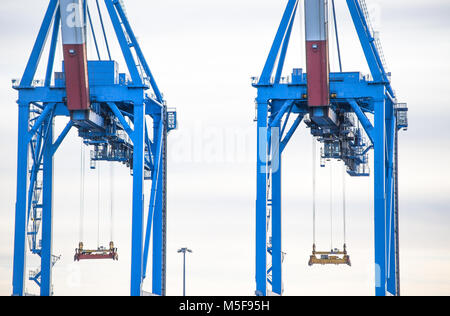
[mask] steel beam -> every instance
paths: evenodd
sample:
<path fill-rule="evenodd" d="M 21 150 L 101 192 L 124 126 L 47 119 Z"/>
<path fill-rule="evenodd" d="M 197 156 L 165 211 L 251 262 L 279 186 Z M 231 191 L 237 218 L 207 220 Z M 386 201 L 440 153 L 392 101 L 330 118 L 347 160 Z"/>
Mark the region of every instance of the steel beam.
<path fill-rule="evenodd" d="M 386 71 L 380 57 L 380 53 L 375 44 L 375 39 L 369 28 L 369 21 L 367 21 L 362 9 L 358 1 L 359 0 L 346 0 L 355 27 L 367 61 L 369 67 L 373 78 L 377 82 L 382 82 L 386 84 L 387 90 L 392 98 L 395 98 L 395 94 L 387 77 Z"/>
<path fill-rule="evenodd" d="M 124 58 L 129 70 L 132 81 L 135 86 L 142 86 L 143 82 L 140 74 L 136 66 L 136 62 L 134 57 L 131 51 L 129 43 L 123 29 L 121 21 L 114 6 L 114 2 L 118 2 L 111 0 L 105 0 L 105 4 L 109 13 L 114 29 L 122 51 Z"/>
<path fill-rule="evenodd" d="M 142 101 L 134 104 L 134 136 L 133 159 L 133 200 L 132 223 L 132 239 L 131 270 L 131 296 L 140 296 L 142 291 L 143 271 L 143 232 L 144 210 L 144 161 L 145 113 L 145 106 Z"/>
<path fill-rule="evenodd" d="M 293 101 L 291 100 L 285 102 L 279 111 L 273 119 L 270 124 L 270 127 L 280 127 L 280 122 L 284 116 L 291 107 L 293 103 Z"/>
<path fill-rule="evenodd" d="M 59 32 L 60 28 L 61 20 L 60 10 L 58 5 L 53 23 L 53 29 L 50 48 L 48 61 L 47 66 L 45 81 L 45 87 L 49 87 L 50 86 L 54 64 L 55 57 L 57 45 Z"/>
<path fill-rule="evenodd" d="M 54 123 L 53 116 L 51 116 L 47 119 L 45 124 L 48 132 L 44 141 L 43 154 L 43 201 L 42 224 L 42 240 L 41 263 L 41 281 L 40 292 L 41 296 L 52 296 L 52 259 L 53 227 L 53 171 L 54 167 L 53 160 L 54 160 L 53 151 Z"/>
<path fill-rule="evenodd" d="M 256 211 L 256 294 L 260 296 L 265 296 L 267 293 L 267 241 L 266 223 L 267 219 L 267 190 L 268 154 L 268 104 L 264 102 L 262 103 L 258 103 L 258 129 L 257 133 L 258 137 L 257 154 L 257 188 Z"/>
<path fill-rule="evenodd" d="M 395 296 L 397 295 L 396 274 L 397 270 L 396 265 L 396 232 L 395 234 L 396 226 L 395 214 L 394 183 L 394 161 L 395 139 L 395 130 L 397 129 L 396 118 L 394 112 L 393 105 L 388 102 L 388 107 L 386 119 L 387 139 L 387 154 L 386 159 L 387 167 L 386 208 L 387 210 L 386 219 L 387 265 L 387 291 L 391 294 Z"/>
<path fill-rule="evenodd" d="M 137 57 L 150 81 L 150 83 L 155 94 L 158 102 L 162 103 L 164 102 L 162 94 L 160 91 L 155 79 L 145 58 L 141 48 L 137 39 L 128 20 L 121 4 L 119 1 L 115 1 L 115 5 L 118 13 L 122 21 L 126 31 L 131 41 L 131 46 L 135 49 Z"/>
<path fill-rule="evenodd" d="M 274 82 L 276 84 L 280 83 L 281 78 L 285 62 L 287 52 L 289 45 L 291 35 L 295 19 L 298 6 L 298 2 L 297 2 L 294 9 L 285 37 L 283 43 L 280 53 Z"/>
<path fill-rule="evenodd" d="M 162 274 L 163 264 L 163 224 L 162 201 L 162 195 L 163 175 L 161 165 L 158 171 L 158 176 L 157 180 L 158 185 L 158 189 L 156 192 L 156 202 L 154 215 L 153 222 L 154 222 L 153 237 L 153 294 L 164 296 L 163 287 L 163 278 Z"/>
<path fill-rule="evenodd" d="M 54 18 L 56 9 L 59 2 L 58 0 L 50 0 L 45 16 L 40 29 L 29 60 L 23 75 L 20 83 L 20 87 L 31 87 L 35 74 L 39 65 L 40 60 L 50 29 L 51 24 Z"/>
<path fill-rule="evenodd" d="M 271 80 L 277 58 L 279 56 L 281 47 L 286 36 L 290 23 L 295 11 L 296 5 L 297 7 L 298 0 L 289 0 L 288 4 L 285 11 L 281 22 L 274 41 L 273 45 L 271 49 L 260 79 L 259 84 L 264 85 L 269 85 Z"/>
<path fill-rule="evenodd" d="M 73 126 L 73 121 L 69 121 L 65 128 L 64 129 L 58 137 L 54 143 L 52 149 L 54 155 L 64 140 L 74 125 Z"/>
<path fill-rule="evenodd" d="M 19 104 L 18 133 L 17 183 L 15 222 L 14 253 L 13 274 L 13 296 L 23 296 L 24 294 L 26 259 L 26 245 L 27 211 L 27 186 L 28 164 L 28 152 L 29 146 L 28 137 L 29 115 L 29 104 Z"/>
<path fill-rule="evenodd" d="M 303 120 L 304 116 L 304 114 L 299 114 L 297 118 L 294 122 L 290 129 L 286 135 L 281 142 L 280 147 L 281 152 L 285 152 L 284 151 L 286 147 L 293 135 L 300 125 Z"/>
<path fill-rule="evenodd" d="M 160 173 L 159 171 L 161 167 L 162 142 L 163 140 L 163 123 L 161 119 L 158 124 L 156 121 L 154 125 L 159 127 L 153 130 L 157 133 L 154 133 L 156 140 L 155 138 L 154 159 L 154 169 L 152 172 L 152 185 L 149 205 L 149 209 L 147 221 L 147 226 L 145 238 L 144 249 L 144 278 L 146 278 L 147 269 L 149 253 L 151 234 L 152 236 L 152 228 L 154 224 L 154 220 L 156 207 L 156 203 L 157 193 L 159 189 L 159 181 L 158 181 Z"/>
<path fill-rule="evenodd" d="M 115 103 L 109 102 L 107 103 L 109 107 L 114 114 L 119 120 L 122 125 L 122 126 L 127 133 L 131 140 L 134 142 L 134 134 L 135 134 L 132 128 L 130 127 L 125 118 L 120 111 Z"/>
<path fill-rule="evenodd" d="M 156 188 L 152 188 L 152 195 L 154 199 L 153 224 L 153 263 L 152 267 L 153 281 L 153 293 L 157 295 L 164 296 L 166 295 L 166 235 L 166 198 L 165 194 L 166 184 L 166 180 L 165 176 L 166 170 L 166 132 L 167 134 L 165 108 L 161 109 L 161 113 L 159 121 L 155 118 L 154 131 L 154 135 L 158 135 L 157 142 L 156 153 L 158 158 L 157 167 L 154 172 L 156 176 L 154 180 L 154 185 L 156 181 Z"/>
<path fill-rule="evenodd" d="M 401 296 L 401 290 L 400 269 L 400 240 L 399 236 L 400 232 L 399 221 L 399 178 L 398 157 L 399 153 L 398 142 L 398 133 L 399 131 L 397 127 L 395 130 L 394 155 L 394 200 L 395 232 L 395 249 L 396 271 L 396 292 L 397 296 Z"/>
<path fill-rule="evenodd" d="M 349 99 L 348 101 L 353 110 L 361 123 L 372 143 L 373 145 L 374 141 L 374 128 L 372 124 L 358 104 L 355 100 Z"/>
<path fill-rule="evenodd" d="M 271 146 L 272 150 L 271 169 L 272 175 L 272 252 L 272 292 L 282 296 L 282 281 L 282 189 L 282 169 L 281 165 L 282 157 L 280 147 L 280 120 L 271 130 L 272 138 L 271 136 L 272 142 Z"/>
<path fill-rule="evenodd" d="M 374 140 L 375 160 L 374 188 L 375 190 L 374 195 L 375 207 L 374 205 L 375 244 L 376 288 L 376 296 L 386 296 L 386 142 L 385 99 L 376 101 L 375 106 L 375 127 Z"/>

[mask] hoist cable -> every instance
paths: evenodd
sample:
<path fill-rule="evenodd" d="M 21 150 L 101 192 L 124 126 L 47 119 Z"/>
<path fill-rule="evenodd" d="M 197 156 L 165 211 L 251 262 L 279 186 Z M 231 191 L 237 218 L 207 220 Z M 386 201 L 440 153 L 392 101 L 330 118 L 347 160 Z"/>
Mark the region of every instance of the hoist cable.
<path fill-rule="evenodd" d="M 314 246 L 316 243 L 316 162 L 317 158 L 316 147 L 316 141 L 314 137 L 313 136 L 312 145 L 312 164 L 313 182 L 312 186 L 313 194 L 313 240 Z"/>
<path fill-rule="evenodd" d="M 348 244 L 347 243 L 347 239 L 346 220 L 346 166 L 344 162 L 343 167 L 342 177 L 343 179 L 343 186 L 342 184 L 343 190 L 343 217 L 344 241 L 344 245 Z"/>
<path fill-rule="evenodd" d="M 97 40 L 96 36 L 92 19 L 89 8 L 89 6 L 87 6 L 87 13 L 90 26 L 91 34 L 92 32 L 93 40 L 95 45 L 96 51 L 98 58 L 99 61 L 101 61 L 101 57 Z"/>
<path fill-rule="evenodd" d="M 114 228 L 113 230 L 114 224 L 114 166 L 111 162 L 110 167 L 110 217 L 111 215 L 110 222 L 110 226 L 111 224 L 110 230 L 110 234 L 111 238 L 110 241 L 113 242 L 114 240 L 114 234 L 113 236 Z"/>
<path fill-rule="evenodd" d="M 333 238 L 333 169 L 331 161 L 330 164 L 330 223 L 331 241 L 331 249 L 333 250 L 334 243 Z"/>
<path fill-rule="evenodd" d="M 340 46 L 338 29 L 336 13 L 335 5 L 335 1 L 333 0 L 332 1 L 332 9 L 334 21 L 334 26 L 336 39 L 338 55 L 340 71 L 342 74 L 343 70 L 342 63 Z"/>
<path fill-rule="evenodd" d="M 102 16 L 100 7 L 99 2 L 100 1 L 96 0 L 96 3 L 99 17 L 105 42 L 106 47 L 107 49 L 108 55 L 110 62 L 112 59 L 110 49 L 107 36 L 106 33 L 105 26 L 103 21 L 103 17 Z"/>
<path fill-rule="evenodd" d="M 98 162 L 98 168 L 97 166 L 98 176 L 98 208 L 97 212 L 98 217 L 97 222 L 97 247 L 100 248 L 100 218 L 101 200 L 101 175 L 100 162 Z"/>
<path fill-rule="evenodd" d="M 84 224 L 84 219 L 85 197 L 85 151 L 83 141 L 82 139 L 81 144 L 81 150 L 80 148 L 81 153 L 80 174 L 80 219 L 79 236 L 80 242 L 83 242 L 84 236 L 83 228 Z"/>

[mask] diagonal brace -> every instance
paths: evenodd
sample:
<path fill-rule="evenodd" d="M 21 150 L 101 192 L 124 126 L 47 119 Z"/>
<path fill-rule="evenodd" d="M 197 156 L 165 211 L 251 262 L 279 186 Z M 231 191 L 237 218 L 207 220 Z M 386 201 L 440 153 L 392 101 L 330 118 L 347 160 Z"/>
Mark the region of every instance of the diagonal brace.
<path fill-rule="evenodd" d="M 262 73 L 259 84 L 265 85 L 266 84 L 270 84 L 272 74 L 274 70 L 275 64 L 279 55 L 282 43 L 286 36 L 289 26 L 289 24 L 297 6 L 298 0 L 290 0 L 287 6 L 280 25 L 272 47 Z"/>
<path fill-rule="evenodd" d="M 357 116 L 359 120 L 363 126 L 366 132 L 372 143 L 373 145 L 374 143 L 374 128 L 372 124 L 365 114 L 361 109 L 357 102 L 355 100 L 351 100 L 349 99 L 348 101 L 353 110 Z"/>
<path fill-rule="evenodd" d="M 143 278 L 146 278 L 149 249 L 151 233 L 153 222 L 152 224 L 156 205 L 156 194 L 159 189 L 158 186 L 159 178 L 158 180 L 159 171 L 162 166 L 161 159 L 163 144 L 164 128 L 164 124 L 163 120 L 161 120 L 158 128 L 159 130 L 158 138 L 156 144 L 156 151 L 154 160 L 155 162 L 155 167 L 153 173 L 155 176 L 153 177 L 149 209 L 148 220 L 145 239 L 144 249 L 144 253 Z"/>
<path fill-rule="evenodd" d="M 133 142 L 134 144 L 134 132 L 131 128 L 129 124 L 126 122 L 125 118 L 121 112 L 118 108 L 116 104 L 111 102 L 108 102 L 107 104 L 111 110 L 119 120 L 125 130 Z"/>
<path fill-rule="evenodd" d="M 278 125 L 278 124 L 286 113 L 291 107 L 294 101 L 292 100 L 288 100 L 290 101 L 286 101 L 271 123 L 270 126 L 270 128 L 272 128 Z"/>
<path fill-rule="evenodd" d="M 53 104 L 48 104 L 44 109 L 43 111 L 33 126 L 33 127 L 29 132 L 27 138 L 27 142 L 29 142 L 32 140 L 31 139 L 43 123 L 50 113 L 54 108 L 56 104 L 57 103 L 51 103 Z"/>
<path fill-rule="evenodd" d="M 69 121 L 69 122 L 59 136 L 53 145 L 52 154 L 53 155 L 55 154 L 58 149 L 65 138 L 72 128 L 74 126 L 73 121 Z"/>
<path fill-rule="evenodd" d="M 288 143 L 297 129 L 301 123 L 304 117 L 304 114 L 299 114 L 296 120 L 282 141 L 280 147 L 280 151 L 283 152 Z"/>

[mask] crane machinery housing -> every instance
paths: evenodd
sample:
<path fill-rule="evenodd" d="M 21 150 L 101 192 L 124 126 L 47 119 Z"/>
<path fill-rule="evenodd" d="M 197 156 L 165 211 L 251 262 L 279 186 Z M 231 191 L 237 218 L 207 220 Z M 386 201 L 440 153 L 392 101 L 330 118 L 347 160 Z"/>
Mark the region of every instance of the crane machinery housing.
<path fill-rule="evenodd" d="M 408 127 L 407 104 L 399 103 L 386 68 L 380 41 L 371 24 L 365 0 L 345 0 L 372 76 L 365 76 L 358 72 L 343 72 L 339 46 L 339 38 L 334 0 L 289 0 L 261 76 L 253 79 L 253 85 L 257 90 L 257 124 L 258 132 L 256 222 L 256 295 L 283 295 L 282 268 L 283 259 L 282 244 L 282 180 L 282 155 L 293 135 L 304 120 L 315 141 L 322 144 L 322 159 L 343 161 L 348 175 L 355 177 L 366 177 L 370 175 L 368 151 L 374 150 L 374 192 L 375 272 L 376 296 L 400 295 L 398 197 L 398 131 Z M 287 52 L 295 19 L 301 6 L 305 13 L 306 57 L 306 72 L 302 69 L 294 69 L 288 79 L 282 77 Z M 344 251 L 333 249 L 329 252 L 317 252 L 314 244 L 314 251 L 309 264 L 351 264 L 344 244 Z M 341 72 L 330 72 L 329 45 L 329 11 L 333 15 Z M 294 123 L 288 123 L 295 116 Z"/>
<path fill-rule="evenodd" d="M 40 258 L 40 268 L 28 277 L 38 285 L 42 296 L 52 295 L 52 269 L 58 258 L 53 255 L 53 182 L 54 156 L 70 131 L 76 129 L 85 146 L 91 148 L 91 161 L 125 164 L 130 169 L 133 180 L 131 267 L 131 296 L 142 296 L 142 284 L 146 277 L 148 257 L 152 250 L 152 282 L 154 295 L 166 295 L 166 226 L 167 134 L 178 127 L 176 110 L 168 108 L 134 33 L 124 7 L 123 0 L 90 0 L 49 0 L 49 4 L 25 70 L 21 80 L 13 80 L 13 88 L 17 90 L 19 95 L 17 195 L 16 199 L 13 280 L 13 296 L 25 295 L 25 274 L 27 267 L 26 259 L 28 251 Z M 118 63 L 112 58 L 104 16 L 108 16 L 129 73 L 120 73 Z M 100 248 L 105 253 L 79 249 L 78 259 L 110 257 L 117 260 L 117 249 L 111 244 L 111 250 Z M 144 230 L 144 180 L 151 180 L 150 204 L 148 209 L 146 230 Z M 35 76 L 47 44 L 49 54 L 45 66 L 45 80 L 36 80 Z M 63 57 L 62 71 L 54 73 L 55 57 L 61 32 Z M 67 118 L 67 125 L 59 135 L 55 135 L 54 121 L 58 117 Z M 87 46 L 88 31 L 92 36 L 97 56 L 89 60 Z M 107 52 L 107 59 L 101 59 L 105 53 L 100 50 L 99 39 L 96 35 L 96 29 L 100 29 Z M 95 13 L 99 22 L 95 26 L 92 19 Z M 150 250 L 150 239 L 154 242 Z"/>

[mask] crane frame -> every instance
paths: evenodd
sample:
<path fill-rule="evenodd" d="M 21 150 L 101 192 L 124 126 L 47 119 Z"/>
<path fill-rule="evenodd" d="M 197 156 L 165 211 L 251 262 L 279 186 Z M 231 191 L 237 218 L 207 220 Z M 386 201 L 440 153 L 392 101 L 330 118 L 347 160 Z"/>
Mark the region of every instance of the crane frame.
<path fill-rule="evenodd" d="M 332 108 L 341 112 L 356 116 L 370 140 L 358 155 L 359 163 L 366 163 L 367 152 L 374 149 L 374 186 L 375 280 L 377 296 L 400 295 L 398 199 L 398 172 L 397 137 L 399 129 L 407 129 L 407 105 L 398 103 L 391 85 L 389 76 L 386 71 L 381 46 L 371 25 L 366 5 L 364 0 L 345 0 L 349 10 L 371 72 L 371 78 L 363 76 L 358 72 L 330 73 L 330 87 Z M 294 69 L 290 79 L 282 78 L 283 69 L 296 14 L 302 0 L 289 0 L 261 76 L 253 79 L 253 85 L 257 90 L 257 131 L 258 137 L 257 172 L 256 227 L 256 296 L 283 295 L 282 268 L 283 259 L 282 244 L 282 158 L 283 152 L 295 132 L 311 111 L 307 103 L 307 78 L 302 69 Z M 307 124 L 312 130 L 313 136 L 318 136 L 321 128 L 315 128 L 308 119 Z M 348 173 L 353 176 L 368 176 L 367 171 L 353 172 Z M 295 115 L 295 120 L 291 127 L 287 128 L 288 120 Z M 374 116 L 374 124 L 368 117 Z"/>
<path fill-rule="evenodd" d="M 13 88 L 18 91 L 18 134 L 17 199 L 15 213 L 14 260 L 13 271 L 13 296 L 26 295 L 25 291 L 27 250 L 40 257 L 40 268 L 29 276 L 40 288 L 40 295 L 49 296 L 53 294 L 52 283 L 52 268 L 58 258 L 53 255 L 53 193 L 54 157 L 69 132 L 74 128 L 78 129 L 78 135 L 86 145 L 95 146 L 93 161 L 121 162 L 131 168 L 133 180 L 131 267 L 131 278 L 130 293 L 133 297 L 142 295 L 142 285 L 146 275 L 148 258 L 151 246 L 153 259 L 152 275 L 153 293 L 157 295 L 165 295 L 166 261 L 166 215 L 167 133 L 177 127 L 176 110 L 168 109 L 132 29 L 123 5 L 123 1 L 103 0 L 126 63 L 130 78 L 125 74 L 115 74 L 115 61 L 89 61 L 90 98 L 93 104 L 88 112 L 68 112 L 64 72 L 56 73 L 52 84 L 55 55 L 61 23 L 60 4 L 58 0 L 49 0 L 49 4 L 21 81 L 13 81 Z M 49 36 L 50 40 L 45 80 L 39 81 L 34 78 Z M 152 185 L 146 230 L 144 230 L 144 180 L 152 180 Z M 68 117 L 68 123 L 62 132 L 55 137 L 54 121 L 56 117 Z M 153 136 L 148 131 L 148 120 L 153 122 Z M 87 1 L 83 0 L 85 18 L 87 22 Z M 153 236 L 153 246 L 149 245 Z"/>

